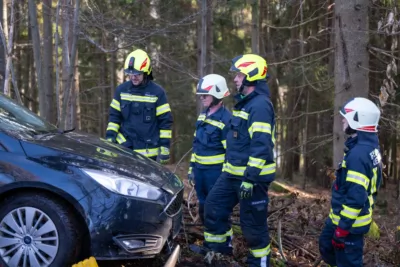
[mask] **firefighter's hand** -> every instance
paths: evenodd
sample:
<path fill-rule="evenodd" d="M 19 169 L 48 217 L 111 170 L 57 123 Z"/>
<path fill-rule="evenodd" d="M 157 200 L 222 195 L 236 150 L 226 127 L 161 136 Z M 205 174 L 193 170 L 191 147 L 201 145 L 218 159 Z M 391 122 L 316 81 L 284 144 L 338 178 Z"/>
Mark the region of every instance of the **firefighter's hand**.
<path fill-rule="evenodd" d="M 110 137 L 106 139 L 108 141 L 113 143 L 117 143 L 116 142 L 115 138 L 112 138 Z"/>
<path fill-rule="evenodd" d="M 397 227 L 395 235 L 395 241 L 398 243 L 400 243 L 400 226 L 397 226 Z"/>
<path fill-rule="evenodd" d="M 335 249 L 344 249 L 345 247 L 345 240 L 349 233 L 349 232 L 338 227 L 337 227 L 334 233 L 332 240 L 332 244 Z"/>
<path fill-rule="evenodd" d="M 168 148 L 164 147 L 160 147 L 158 155 L 156 161 L 162 164 L 168 164 L 170 159 L 170 153 Z"/>
<path fill-rule="evenodd" d="M 188 173 L 188 181 L 191 186 L 194 186 L 195 182 L 194 181 L 194 174 L 193 169 L 194 168 L 190 167 Z"/>
<path fill-rule="evenodd" d="M 243 181 L 240 187 L 239 195 L 241 199 L 247 199 L 252 197 L 253 189 L 254 184 L 248 181 Z"/>

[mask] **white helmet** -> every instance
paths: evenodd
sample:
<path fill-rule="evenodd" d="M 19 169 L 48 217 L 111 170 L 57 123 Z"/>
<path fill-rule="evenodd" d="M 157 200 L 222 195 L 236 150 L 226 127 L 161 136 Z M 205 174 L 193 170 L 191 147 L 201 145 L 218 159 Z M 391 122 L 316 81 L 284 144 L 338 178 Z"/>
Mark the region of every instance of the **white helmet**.
<path fill-rule="evenodd" d="M 211 95 L 218 99 L 221 99 L 230 95 L 226 80 L 223 76 L 216 74 L 209 74 L 200 79 L 197 85 L 196 95 Z"/>
<path fill-rule="evenodd" d="M 354 130 L 368 132 L 377 132 L 378 130 L 377 128 L 381 113 L 379 109 L 371 100 L 361 97 L 357 97 L 352 99 L 344 105 L 344 107 L 340 110 L 340 114 L 345 117 L 348 123 L 350 128 Z"/>

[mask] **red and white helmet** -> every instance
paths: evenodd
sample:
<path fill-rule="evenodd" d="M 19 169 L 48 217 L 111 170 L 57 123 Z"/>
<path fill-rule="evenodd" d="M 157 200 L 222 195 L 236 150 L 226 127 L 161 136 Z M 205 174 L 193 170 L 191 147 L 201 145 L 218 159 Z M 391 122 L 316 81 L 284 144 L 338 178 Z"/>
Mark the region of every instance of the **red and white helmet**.
<path fill-rule="evenodd" d="M 221 99 L 230 95 L 230 92 L 228 88 L 226 80 L 223 76 L 216 74 L 209 74 L 200 79 L 197 85 L 196 95 L 211 95 L 218 99 Z"/>
<path fill-rule="evenodd" d="M 340 114 L 345 117 L 348 123 L 350 128 L 357 131 L 372 132 L 378 132 L 378 125 L 380 118 L 381 113 L 379 108 L 369 99 L 360 97 L 357 97 L 352 99 L 344 105 L 344 107 L 340 110 Z"/>

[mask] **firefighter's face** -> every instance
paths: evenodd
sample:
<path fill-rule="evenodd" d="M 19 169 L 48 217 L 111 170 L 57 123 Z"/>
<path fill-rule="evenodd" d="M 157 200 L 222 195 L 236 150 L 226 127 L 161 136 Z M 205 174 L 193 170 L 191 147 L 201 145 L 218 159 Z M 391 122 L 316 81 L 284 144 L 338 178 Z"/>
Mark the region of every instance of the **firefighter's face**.
<path fill-rule="evenodd" d="M 144 78 L 144 75 L 142 74 L 130 74 L 129 77 L 131 81 L 133 84 L 133 85 L 137 86 L 141 84 Z"/>
<path fill-rule="evenodd" d="M 206 108 L 210 106 L 212 102 L 213 99 L 211 95 L 200 95 L 200 97 L 203 107 Z"/>
<path fill-rule="evenodd" d="M 342 120 L 342 122 L 343 128 L 342 128 L 344 132 L 345 132 L 347 128 L 349 125 L 347 119 L 343 117 Z"/>
<path fill-rule="evenodd" d="M 234 78 L 234 82 L 238 90 L 241 86 L 243 81 L 246 76 L 246 75 L 240 72 L 237 72 Z"/>

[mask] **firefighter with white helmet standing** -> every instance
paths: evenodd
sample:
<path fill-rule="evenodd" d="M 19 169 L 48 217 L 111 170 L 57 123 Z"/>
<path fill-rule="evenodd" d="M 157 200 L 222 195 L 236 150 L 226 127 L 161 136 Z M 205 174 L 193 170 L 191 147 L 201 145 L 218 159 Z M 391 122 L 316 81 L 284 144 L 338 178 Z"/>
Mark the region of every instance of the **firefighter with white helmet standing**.
<path fill-rule="evenodd" d="M 169 162 L 170 155 L 169 151 L 172 132 L 173 119 L 169 103 L 164 89 L 153 81 L 152 67 L 150 58 L 146 52 L 140 49 L 137 49 L 130 53 L 125 60 L 124 70 L 125 74 L 129 75 L 130 80 L 122 84 L 117 87 L 114 96 L 110 105 L 109 117 L 109 121 L 106 132 L 106 139 L 112 142 L 116 142 L 160 163 L 165 164 Z"/>
<path fill-rule="evenodd" d="M 369 230 L 372 220 L 372 214 L 377 193 L 381 183 L 382 166 L 378 135 L 378 123 L 380 119 L 380 110 L 372 101 L 361 97 L 356 97 L 347 102 L 341 110 L 343 130 L 348 136 L 345 145 L 345 152 L 344 157 L 336 172 L 336 179 L 332 187 L 332 196 L 330 213 L 319 239 L 319 247 L 323 260 L 331 266 L 346 267 L 363 267 L 363 256 L 364 236 Z"/>
<path fill-rule="evenodd" d="M 230 95 L 230 93 L 225 78 L 217 74 L 209 74 L 200 79 L 197 86 L 196 94 L 199 95 L 204 109 L 199 116 L 196 123 L 196 128 L 193 141 L 193 149 L 188 176 L 189 181 L 195 184 L 195 188 L 199 204 L 199 216 L 202 223 L 204 214 L 204 204 L 207 196 L 222 171 L 223 164 L 225 160 L 226 142 L 226 137 L 229 127 L 229 122 L 231 118 L 231 113 L 224 107 L 222 99 Z"/>

